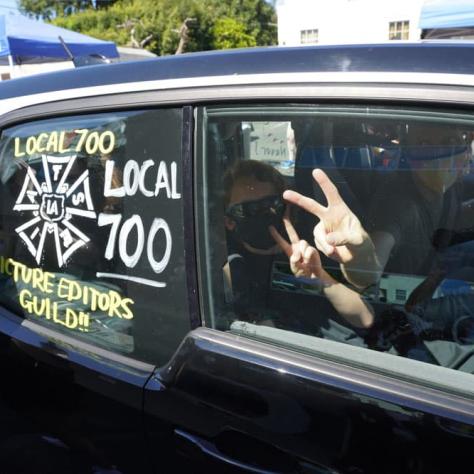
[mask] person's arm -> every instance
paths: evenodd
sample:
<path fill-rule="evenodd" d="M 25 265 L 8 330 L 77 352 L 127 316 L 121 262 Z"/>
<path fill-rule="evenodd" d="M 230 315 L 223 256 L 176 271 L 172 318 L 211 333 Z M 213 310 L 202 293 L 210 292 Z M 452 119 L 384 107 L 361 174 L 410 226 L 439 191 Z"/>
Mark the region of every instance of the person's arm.
<path fill-rule="evenodd" d="M 362 245 L 355 249 L 351 249 L 353 258 L 346 262 L 341 262 L 340 266 L 343 274 L 347 281 L 359 288 L 365 288 L 377 283 L 381 277 L 395 243 L 394 237 L 388 232 L 379 231 L 367 236 L 363 241 Z"/>
<path fill-rule="evenodd" d="M 284 219 L 285 226 L 290 242 L 287 242 L 278 232 L 274 227 L 270 227 L 270 232 L 275 240 L 288 257 L 293 274 L 298 277 L 302 277 L 318 279 L 321 284 L 323 295 L 327 297 L 330 302 L 342 317 L 352 325 L 359 328 L 368 328 L 373 324 L 374 318 L 373 308 L 366 302 L 362 298 L 358 293 L 331 277 L 322 267 L 318 251 L 305 241 L 300 239 L 289 218 L 287 213 Z"/>
<path fill-rule="evenodd" d="M 356 292 L 333 278 L 323 270 L 323 272 L 320 277 L 323 287 L 322 292 L 328 299 L 341 316 L 345 319 L 352 325 L 359 328 L 367 328 L 371 327 L 374 321 L 374 311 L 371 305 L 367 302 Z"/>

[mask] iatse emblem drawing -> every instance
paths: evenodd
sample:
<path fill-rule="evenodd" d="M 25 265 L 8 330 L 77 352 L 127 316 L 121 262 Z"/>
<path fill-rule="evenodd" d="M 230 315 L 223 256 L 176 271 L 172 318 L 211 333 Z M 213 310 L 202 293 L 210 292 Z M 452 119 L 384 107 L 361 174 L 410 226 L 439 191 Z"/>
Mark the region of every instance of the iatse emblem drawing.
<path fill-rule="evenodd" d="M 76 250 L 90 242 L 90 238 L 73 224 L 74 216 L 91 219 L 97 219 L 90 193 L 89 171 L 85 170 L 77 176 L 73 176 L 72 172 L 76 159 L 76 155 L 58 157 L 42 155 L 42 165 L 37 172 L 32 167 L 28 166 L 26 177 L 13 209 L 19 212 L 30 213 L 31 218 L 15 230 L 25 243 L 29 251 L 39 265 L 43 255 L 46 241 L 53 239 L 59 268 L 63 266 Z"/>

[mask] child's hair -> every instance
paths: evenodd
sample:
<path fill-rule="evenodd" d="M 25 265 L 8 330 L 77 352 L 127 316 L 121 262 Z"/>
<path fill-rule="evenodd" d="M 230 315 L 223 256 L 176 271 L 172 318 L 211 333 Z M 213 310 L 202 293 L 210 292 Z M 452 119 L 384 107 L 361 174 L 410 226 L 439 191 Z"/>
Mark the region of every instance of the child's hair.
<path fill-rule="evenodd" d="M 240 160 L 225 172 L 223 181 L 224 193 L 224 202 L 226 207 L 229 205 L 233 188 L 236 183 L 242 180 L 250 178 L 265 183 L 270 183 L 276 188 L 276 193 L 280 195 L 287 189 L 287 185 L 282 175 L 272 166 L 262 162 L 254 160 Z"/>

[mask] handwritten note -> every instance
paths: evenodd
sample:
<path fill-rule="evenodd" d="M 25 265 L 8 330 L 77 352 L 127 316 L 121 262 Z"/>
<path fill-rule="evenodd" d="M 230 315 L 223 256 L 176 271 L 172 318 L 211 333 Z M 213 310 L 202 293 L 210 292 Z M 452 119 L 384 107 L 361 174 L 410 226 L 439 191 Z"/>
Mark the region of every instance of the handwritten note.
<path fill-rule="evenodd" d="M 78 329 L 87 332 L 91 322 L 91 313 L 98 311 L 105 314 L 109 317 L 129 320 L 134 318 L 132 307 L 134 303 L 132 299 L 123 297 L 119 292 L 111 289 L 101 290 L 77 280 L 45 271 L 40 268 L 31 268 L 13 259 L 0 256 L 0 273 L 11 277 L 15 283 L 21 283 L 18 299 L 21 306 L 26 312 L 39 318 L 43 318 L 71 329 Z M 74 308 L 74 304 L 81 308 L 87 308 L 88 312 Z M 64 306 L 64 301 L 73 304 Z"/>

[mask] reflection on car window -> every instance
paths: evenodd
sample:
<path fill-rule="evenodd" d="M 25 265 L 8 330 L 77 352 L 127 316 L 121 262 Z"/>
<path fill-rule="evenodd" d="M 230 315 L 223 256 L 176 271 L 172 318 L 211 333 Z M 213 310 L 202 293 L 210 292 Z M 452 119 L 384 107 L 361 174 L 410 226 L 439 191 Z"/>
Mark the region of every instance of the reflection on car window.
<path fill-rule="evenodd" d="M 431 111 L 349 107 L 291 106 L 285 107 L 259 107 L 207 108 L 204 122 L 207 133 L 205 164 L 207 253 L 206 259 L 212 323 L 217 329 L 230 330 L 236 322 L 277 328 L 363 347 L 467 372 L 474 372 L 474 184 L 472 168 L 472 145 L 474 137 L 474 120 L 468 115 Z"/>
<path fill-rule="evenodd" d="M 160 313 L 155 303 L 158 293 L 165 300 L 170 293 L 173 298 L 185 294 L 184 284 L 172 276 L 175 266 L 182 265 L 182 238 L 179 220 L 181 215 L 180 164 L 180 112 L 175 110 L 103 114 L 47 120 L 14 127 L 3 131 L 0 143 L 1 208 L 0 215 L 0 303 L 20 315 L 114 351 L 134 354 L 144 359 L 155 342 L 151 340 L 152 313 L 155 317 L 154 325 L 169 311 L 165 302 Z"/>
<path fill-rule="evenodd" d="M 272 165 L 282 174 L 286 176 L 294 176 L 294 165 L 296 149 L 294 139 L 294 132 L 289 121 L 282 122 L 268 121 L 270 122 L 254 121 L 249 122 L 242 122 L 242 130 L 244 147 L 248 148 L 244 154 L 250 159 L 265 162 Z"/>

